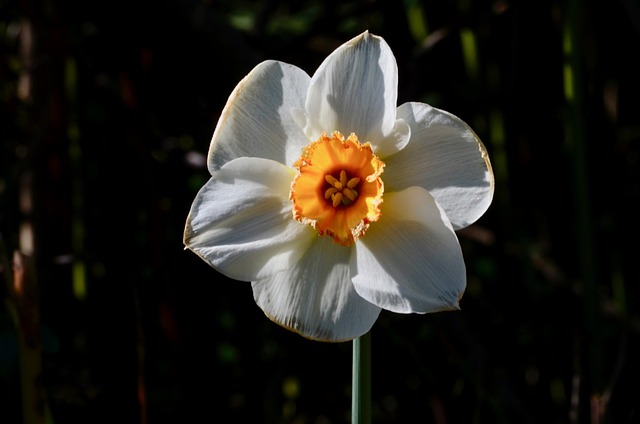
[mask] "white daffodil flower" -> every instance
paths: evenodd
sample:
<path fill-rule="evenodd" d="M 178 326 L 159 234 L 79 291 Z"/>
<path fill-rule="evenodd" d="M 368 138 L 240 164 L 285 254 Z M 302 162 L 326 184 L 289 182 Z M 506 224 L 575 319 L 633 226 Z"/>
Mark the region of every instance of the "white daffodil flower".
<path fill-rule="evenodd" d="M 455 231 L 475 222 L 486 210 L 492 201 L 494 181 L 487 151 L 475 133 L 461 119 L 423 103 L 406 103 L 397 107 L 397 65 L 391 49 L 383 39 L 366 32 L 345 43 L 328 56 L 311 78 L 298 67 L 276 61 L 265 61 L 254 68 L 233 90 L 214 132 L 207 159 L 211 178 L 195 197 L 184 231 L 184 245 L 221 273 L 235 280 L 251 281 L 255 301 L 271 320 L 308 338 L 324 341 L 342 341 L 357 338 L 370 330 L 382 309 L 400 313 L 425 313 L 456 309 L 466 286 L 466 271 L 460 246 Z"/>

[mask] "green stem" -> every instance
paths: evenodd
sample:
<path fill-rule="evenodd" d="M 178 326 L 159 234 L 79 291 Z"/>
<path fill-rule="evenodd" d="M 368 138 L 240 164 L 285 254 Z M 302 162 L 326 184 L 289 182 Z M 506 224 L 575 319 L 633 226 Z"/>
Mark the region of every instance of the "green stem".
<path fill-rule="evenodd" d="M 353 360 L 352 383 L 352 424 L 371 424 L 371 333 L 369 332 L 353 341 Z"/>

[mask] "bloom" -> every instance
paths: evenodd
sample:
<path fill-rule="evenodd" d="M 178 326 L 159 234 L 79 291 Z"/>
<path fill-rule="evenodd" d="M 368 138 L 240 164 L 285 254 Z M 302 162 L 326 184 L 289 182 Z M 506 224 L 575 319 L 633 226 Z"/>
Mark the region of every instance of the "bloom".
<path fill-rule="evenodd" d="M 388 44 L 381 38 L 366 32 L 340 46 L 326 58 L 311 78 L 298 67 L 271 60 L 257 65 L 234 89 L 215 129 L 207 157 L 211 177 L 196 196 L 187 219 L 184 235 L 185 246 L 227 277 L 251 282 L 255 301 L 270 319 L 310 339 L 336 341 L 353 339 L 369 331 L 382 309 L 400 313 L 423 313 L 456 309 L 466 285 L 465 266 L 455 231 L 475 222 L 487 209 L 492 199 L 494 181 L 487 151 L 473 131 L 460 118 L 422 103 L 406 103 L 397 107 L 397 64 Z"/>

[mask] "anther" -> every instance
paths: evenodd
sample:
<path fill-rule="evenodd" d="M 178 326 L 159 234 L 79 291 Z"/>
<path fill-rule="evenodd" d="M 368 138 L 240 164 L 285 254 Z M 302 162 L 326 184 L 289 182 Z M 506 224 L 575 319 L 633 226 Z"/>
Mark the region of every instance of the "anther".
<path fill-rule="evenodd" d="M 351 189 L 352 189 L 360 182 L 360 178 L 355 177 L 355 178 L 350 179 L 347 184 L 347 187 Z"/>
<path fill-rule="evenodd" d="M 325 177 L 325 181 L 326 181 L 338 190 L 342 190 L 343 186 L 343 184 L 338 180 L 334 177 L 330 175 L 326 175 Z"/>
<path fill-rule="evenodd" d="M 357 195 L 355 191 L 348 188 L 344 188 L 346 189 L 343 189 L 342 193 L 345 197 L 351 201 L 354 201 Z"/>
<path fill-rule="evenodd" d="M 345 171 L 343 170 L 341 170 L 340 175 L 340 183 L 342 187 L 345 187 L 347 184 L 347 176 Z"/>
<path fill-rule="evenodd" d="M 343 195 L 341 192 L 337 192 L 332 195 L 332 201 L 333 207 L 338 207 L 343 200 Z"/>
<path fill-rule="evenodd" d="M 338 191 L 339 190 L 334 187 L 330 187 L 325 191 L 324 198 L 327 200 L 333 196 L 334 194 L 338 192 Z"/>

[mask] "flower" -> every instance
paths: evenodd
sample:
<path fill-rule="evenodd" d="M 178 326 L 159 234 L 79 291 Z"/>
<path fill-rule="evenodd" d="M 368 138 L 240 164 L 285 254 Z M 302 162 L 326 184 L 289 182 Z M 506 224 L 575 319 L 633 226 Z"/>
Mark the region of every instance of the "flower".
<path fill-rule="evenodd" d="M 423 103 L 406 103 L 397 107 L 397 64 L 388 44 L 380 37 L 365 32 L 334 50 L 311 77 L 294 65 L 268 60 L 256 66 L 234 89 L 215 128 L 208 155 L 208 168 L 212 176 L 197 194 L 190 211 L 184 233 L 184 245 L 224 275 L 236 280 L 251 281 L 255 301 L 271 320 L 306 337 L 323 341 L 345 341 L 361 336 L 372 327 L 382 309 L 400 313 L 425 313 L 456 309 L 466 285 L 465 265 L 455 231 L 477 221 L 492 201 L 494 180 L 487 151 L 474 132 L 461 119 Z"/>

